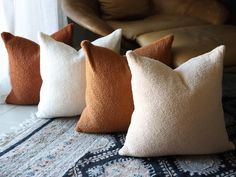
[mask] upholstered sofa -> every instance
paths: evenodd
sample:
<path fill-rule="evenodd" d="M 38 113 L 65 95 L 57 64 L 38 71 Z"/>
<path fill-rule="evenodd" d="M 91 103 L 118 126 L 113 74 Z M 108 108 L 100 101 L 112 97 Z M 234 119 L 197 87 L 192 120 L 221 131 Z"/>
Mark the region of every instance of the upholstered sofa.
<path fill-rule="evenodd" d="M 128 43 L 138 43 L 141 47 L 151 43 L 167 34 L 171 33 L 175 35 L 175 40 L 173 44 L 173 48 L 174 66 L 178 66 L 190 58 L 206 52 L 221 44 L 226 45 L 227 49 L 225 63 L 224 61 L 225 66 L 231 66 L 236 65 L 236 51 L 234 46 L 236 46 L 236 26 L 223 25 L 228 17 L 228 11 L 219 1 L 215 0 L 170 0 L 166 1 L 162 0 L 146 0 L 149 6 L 143 9 L 146 4 L 139 5 L 139 3 L 144 3 L 145 0 L 137 1 L 127 1 L 121 0 L 113 1 L 113 4 L 107 0 L 62 0 L 62 7 L 69 18 L 83 27 L 96 34 L 103 36 L 118 28 L 122 28 L 124 37 Z M 129 11 L 135 11 L 132 13 L 142 12 L 142 14 L 134 15 Z M 142 8 L 139 12 L 138 8 Z M 123 5 L 120 3 L 126 3 Z M 128 45 L 128 47 L 133 48 Z"/>

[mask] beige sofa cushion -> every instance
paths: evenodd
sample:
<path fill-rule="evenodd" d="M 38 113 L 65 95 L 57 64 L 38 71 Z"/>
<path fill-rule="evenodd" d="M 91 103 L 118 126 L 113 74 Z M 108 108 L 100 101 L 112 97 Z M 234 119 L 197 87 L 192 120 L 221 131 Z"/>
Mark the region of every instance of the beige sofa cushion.
<path fill-rule="evenodd" d="M 173 50 L 174 66 L 179 66 L 190 58 L 194 57 L 213 49 L 214 48 L 219 45 L 225 45 L 227 49 L 224 62 L 224 66 L 232 66 L 236 65 L 236 27 L 228 25 L 203 25 L 205 26 L 186 27 L 166 30 L 153 32 L 144 34 L 137 37 L 137 41 L 141 46 L 145 46 L 162 37 L 168 34 L 174 34 L 175 38 L 173 45 Z"/>
<path fill-rule="evenodd" d="M 119 28 L 123 29 L 123 34 L 126 38 L 134 40 L 139 35 L 150 32 L 163 30 L 172 28 L 188 26 L 203 25 L 208 23 L 206 22 L 193 17 L 187 16 L 166 15 L 162 15 L 158 14 L 160 15 L 154 15 L 141 20 L 123 21 L 107 21 L 107 23 L 115 29 Z"/>

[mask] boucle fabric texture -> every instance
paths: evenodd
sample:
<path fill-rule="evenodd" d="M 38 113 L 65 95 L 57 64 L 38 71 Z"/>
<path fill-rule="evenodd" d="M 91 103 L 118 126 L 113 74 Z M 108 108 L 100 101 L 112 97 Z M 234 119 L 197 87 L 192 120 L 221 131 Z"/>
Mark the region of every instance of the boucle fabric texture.
<path fill-rule="evenodd" d="M 125 144 L 119 152 L 120 155 L 124 155 L 140 157 L 191 154 L 198 154 L 219 153 L 225 151 L 234 149 L 234 145 L 229 141 L 225 126 L 224 118 L 221 99 L 222 95 L 222 79 L 223 61 L 225 46 L 220 46 L 212 51 L 203 55 L 193 58 L 174 70 L 159 62 L 143 57 L 139 56 L 132 52 L 127 53 L 128 62 L 132 75 L 132 89 L 135 109 L 132 115 L 132 120 L 126 138 Z"/>
<path fill-rule="evenodd" d="M 85 74 L 85 59 L 84 54 L 82 49 L 78 51 L 71 47 L 62 43 L 58 42 L 54 40 L 50 37 L 46 35 L 41 33 L 39 36 L 40 50 L 41 59 L 40 66 L 40 70 L 41 76 L 43 81 L 40 93 L 40 101 L 38 107 L 37 117 L 41 118 L 45 118 L 71 116 L 80 115 L 85 106 L 85 89 L 86 85 Z M 120 44 L 122 35 L 122 31 L 119 29 L 109 35 L 98 39 L 94 43 L 94 44 L 103 46 L 111 49 L 119 53 L 120 48 Z"/>
<path fill-rule="evenodd" d="M 120 132 L 127 131 L 133 110 L 133 103 L 131 87 L 131 75 L 126 58 L 110 50 L 93 45 L 87 41 L 83 41 L 81 45 L 85 52 L 87 57 L 86 64 L 86 79 L 87 83 L 86 92 L 86 106 L 77 124 L 76 129 L 78 131 L 90 133 L 99 133 Z M 135 53 L 146 56 L 152 56 L 154 59 L 159 60 L 167 64 L 171 64 L 171 48 L 174 36 L 170 35 L 148 46 L 141 48 L 135 50 Z"/>
<path fill-rule="evenodd" d="M 1 35 L 6 47 L 8 54 L 10 69 L 10 75 L 12 88 L 9 94 L 6 99 L 6 103 L 10 104 L 25 105 L 33 105 L 39 103 L 39 96 L 42 80 L 40 74 L 40 48 L 38 44 L 30 40 L 21 37 L 15 36 L 4 31 Z M 72 43 L 73 31 L 73 24 L 68 25 L 52 35 L 55 40 L 63 42 L 69 45 L 73 44 Z"/>

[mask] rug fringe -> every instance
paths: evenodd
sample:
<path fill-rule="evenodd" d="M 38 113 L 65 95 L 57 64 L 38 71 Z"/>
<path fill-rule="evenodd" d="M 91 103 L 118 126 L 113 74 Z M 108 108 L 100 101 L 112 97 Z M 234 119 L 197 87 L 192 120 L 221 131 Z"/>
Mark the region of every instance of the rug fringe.
<path fill-rule="evenodd" d="M 27 119 L 21 123 L 17 126 L 13 127 L 11 127 L 9 132 L 0 134 L 0 147 L 5 145 L 13 139 L 18 135 L 30 128 L 33 124 L 40 120 L 36 117 L 35 113 L 32 112 L 30 117 L 31 118 Z"/>

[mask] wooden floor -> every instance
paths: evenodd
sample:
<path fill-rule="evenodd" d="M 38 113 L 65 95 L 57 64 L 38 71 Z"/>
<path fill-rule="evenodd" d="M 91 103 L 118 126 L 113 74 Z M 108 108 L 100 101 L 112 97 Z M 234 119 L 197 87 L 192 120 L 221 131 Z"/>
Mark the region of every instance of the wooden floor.
<path fill-rule="evenodd" d="M 27 119 L 29 119 L 32 117 L 32 113 L 35 113 L 37 110 L 37 106 L 25 106 L 7 105 L 0 105 L 0 134 L 3 133 L 7 133 L 12 129 L 10 128 L 14 128 L 18 126 Z"/>

